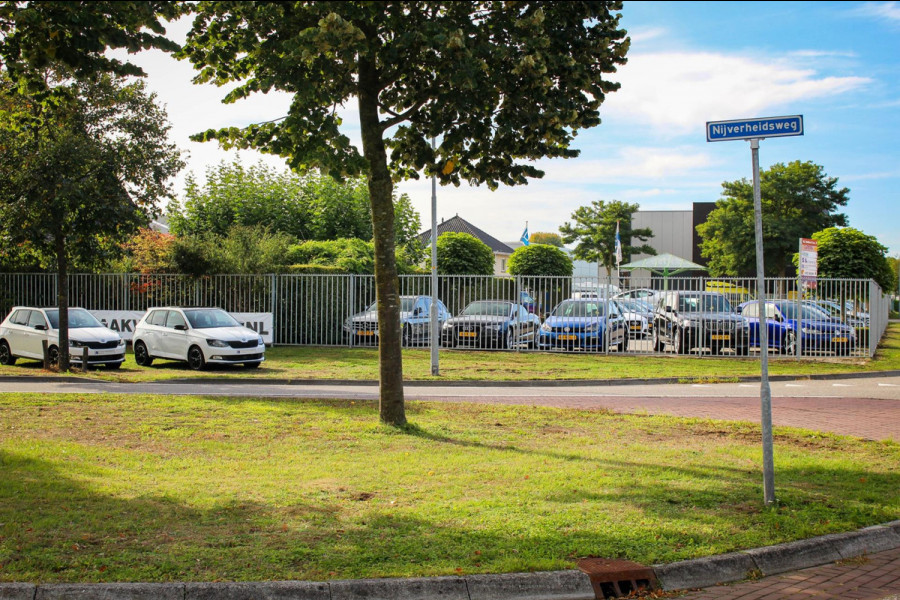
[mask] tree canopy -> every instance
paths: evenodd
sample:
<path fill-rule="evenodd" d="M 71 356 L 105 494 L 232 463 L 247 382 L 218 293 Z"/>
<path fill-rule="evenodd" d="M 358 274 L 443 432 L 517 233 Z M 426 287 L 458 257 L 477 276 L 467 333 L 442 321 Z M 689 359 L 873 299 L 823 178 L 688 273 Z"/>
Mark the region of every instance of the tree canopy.
<path fill-rule="evenodd" d="M 813 233 L 830 227 L 847 225 L 846 215 L 834 212 L 849 201 L 849 189 L 836 187 L 838 180 L 825 174 L 822 167 L 811 162 L 794 161 L 788 164 L 778 163 L 760 173 L 765 272 L 771 276 L 786 276 L 788 266 L 801 238 L 810 238 Z M 745 179 L 722 183 L 723 195 L 705 223 L 696 227 L 701 240 L 701 254 L 710 261 L 708 267 L 712 276 L 750 276 L 756 274 L 755 232 L 752 182 Z"/>
<path fill-rule="evenodd" d="M 494 257 L 490 247 L 475 237 L 467 233 L 449 232 L 440 235 L 436 241 L 438 274 L 451 275 L 492 275 L 494 270 Z"/>
<path fill-rule="evenodd" d="M 203 0 L 194 6 L 197 15 L 182 54 L 200 70 L 195 81 L 237 85 L 224 98 L 230 103 L 255 93 L 282 90 L 294 95 L 288 114 L 260 123 L 203 132 L 197 139 L 218 140 L 224 147 L 250 147 L 285 157 L 292 168 L 302 171 L 315 166 L 337 178 L 367 174 L 372 211 L 380 346 L 380 419 L 400 426 L 406 422 L 403 398 L 398 276 L 395 262 L 393 181 L 433 174 L 443 183 L 520 184 L 543 174 L 531 162 L 542 157 L 575 157 L 579 152 L 569 147 L 578 130 L 599 125 L 599 106 L 619 85 L 604 78 L 624 62 L 629 43 L 619 25 L 620 2 L 310 2 L 264 3 Z M 362 142 L 361 151 L 351 144 L 338 109 L 352 99 L 356 99 Z M 431 148 L 432 137 L 441 139 L 435 150 Z"/>
<path fill-rule="evenodd" d="M 604 265 L 609 275 L 616 264 L 615 234 L 618 226 L 622 249 L 622 262 L 629 262 L 632 254 L 639 253 L 655 255 L 656 251 L 651 245 L 633 245 L 633 240 L 645 241 L 654 236 L 649 228 L 632 229 L 632 214 L 639 209 L 639 205 L 627 203 L 616 200 L 608 201 L 598 200 L 587 206 L 579 207 L 572 215 L 573 223 L 566 222 L 559 228 L 565 244 L 577 243 L 573 253 L 575 258 Z"/>
<path fill-rule="evenodd" d="M 510 257 L 508 265 L 508 273 L 514 276 L 545 276 L 570 277 L 573 272 L 573 262 L 566 252 L 559 248 L 552 245 L 538 244 L 533 244 L 528 246 L 522 246 L 516 249 Z"/>
<path fill-rule="evenodd" d="M 559 248 L 563 248 L 563 243 L 562 238 L 559 234 L 550 232 L 535 232 L 529 235 L 529 242 L 533 244 L 542 244 L 551 245 Z"/>
<path fill-rule="evenodd" d="M 851 227 L 842 228 L 832 227 L 815 233 L 810 237 L 818 242 L 818 277 L 827 278 L 860 279 L 874 279 L 886 294 L 896 289 L 895 273 L 886 255 L 887 248 L 878 242 L 876 238 Z M 799 254 L 794 254 L 794 265 L 799 261 Z"/>

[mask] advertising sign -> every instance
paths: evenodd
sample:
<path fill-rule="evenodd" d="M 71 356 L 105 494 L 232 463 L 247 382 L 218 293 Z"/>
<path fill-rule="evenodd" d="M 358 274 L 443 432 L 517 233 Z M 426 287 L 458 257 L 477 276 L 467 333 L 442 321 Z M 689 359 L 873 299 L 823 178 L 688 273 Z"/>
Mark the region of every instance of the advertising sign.
<path fill-rule="evenodd" d="M 799 265 L 799 271 L 801 286 L 810 289 L 815 289 L 817 280 L 817 241 L 812 239 L 800 238 Z"/>
<path fill-rule="evenodd" d="M 119 333 L 121 337 L 127 341 L 131 341 L 133 336 L 135 326 L 145 313 L 145 311 L 118 311 L 92 310 L 91 313 L 105 326 Z M 244 326 L 253 330 L 263 338 L 264 342 L 269 346 L 274 342 L 272 333 L 274 320 L 273 313 L 229 313 Z"/>

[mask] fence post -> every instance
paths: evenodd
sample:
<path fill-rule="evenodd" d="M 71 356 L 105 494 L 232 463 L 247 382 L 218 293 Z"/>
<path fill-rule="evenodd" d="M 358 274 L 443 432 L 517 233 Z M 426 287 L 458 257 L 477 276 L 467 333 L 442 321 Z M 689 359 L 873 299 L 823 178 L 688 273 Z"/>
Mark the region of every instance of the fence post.
<path fill-rule="evenodd" d="M 272 273 L 270 277 L 271 292 L 270 297 L 270 306 L 272 314 L 272 343 L 273 347 L 278 341 L 277 316 L 276 305 L 277 307 L 277 290 L 278 278 L 276 274 Z"/>
<path fill-rule="evenodd" d="M 352 320 L 353 312 L 356 306 L 355 291 L 355 277 L 352 272 L 349 276 L 349 285 L 350 289 L 349 298 L 350 298 L 348 315 L 346 318 L 350 320 L 350 330 L 348 333 L 348 346 L 352 348 L 354 345 L 354 325 Z"/>

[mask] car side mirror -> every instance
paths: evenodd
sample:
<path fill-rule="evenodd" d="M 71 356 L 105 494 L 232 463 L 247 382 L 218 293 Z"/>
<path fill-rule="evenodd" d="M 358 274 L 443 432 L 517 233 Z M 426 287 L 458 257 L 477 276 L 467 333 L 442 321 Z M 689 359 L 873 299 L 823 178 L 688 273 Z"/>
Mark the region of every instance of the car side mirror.
<path fill-rule="evenodd" d="M 188 326 L 181 324 L 173 326 L 175 327 L 173 328 L 178 331 L 186 331 Z"/>
<path fill-rule="evenodd" d="M 423 313 L 423 309 L 420 307 L 415 309 L 414 310 L 413 315 L 416 316 L 418 316 L 422 314 Z"/>
<path fill-rule="evenodd" d="M 739 306 L 736 309 L 736 313 L 741 315 L 743 308 Z"/>
<path fill-rule="evenodd" d="M 40 331 L 45 331 L 48 329 L 46 325 L 37 325 L 33 327 L 35 328 L 33 329 Z"/>

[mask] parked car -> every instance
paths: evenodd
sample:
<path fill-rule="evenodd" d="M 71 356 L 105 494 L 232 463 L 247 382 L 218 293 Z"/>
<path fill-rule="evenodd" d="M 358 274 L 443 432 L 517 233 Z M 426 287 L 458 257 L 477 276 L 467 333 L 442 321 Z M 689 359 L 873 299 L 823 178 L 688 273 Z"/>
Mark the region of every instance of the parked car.
<path fill-rule="evenodd" d="M 636 288 L 629 290 L 620 292 L 613 297 L 618 299 L 633 300 L 631 299 L 641 300 L 650 304 L 654 305 L 661 291 L 647 288 Z"/>
<path fill-rule="evenodd" d="M 406 346 L 430 342 L 431 310 L 432 301 L 431 296 L 400 296 L 400 326 L 402 333 L 402 343 Z M 343 327 L 345 335 L 353 345 L 378 344 L 378 326 L 377 302 L 373 302 L 365 311 L 353 315 L 345 320 Z M 437 304 L 439 328 L 452 316 L 444 304 L 438 299 Z"/>
<path fill-rule="evenodd" d="M 717 292 L 683 291 L 667 291 L 660 295 L 655 309 L 653 329 L 653 346 L 656 351 L 664 351 L 666 344 L 671 345 L 676 353 L 680 354 L 689 352 L 695 348 L 708 348 L 712 354 L 719 354 L 724 348 L 729 348 L 739 355 L 748 355 L 748 327 L 746 321 L 736 313 L 724 295 Z"/>
<path fill-rule="evenodd" d="M 265 359 L 265 344 L 263 338 L 256 332 L 244 326 L 222 309 L 214 308 L 153 307 L 149 309 L 135 327 L 133 338 L 133 349 L 136 363 L 141 366 L 149 367 L 156 358 L 183 361 L 193 370 L 201 370 L 208 364 L 242 364 L 248 368 L 257 368 Z"/>
<path fill-rule="evenodd" d="M 468 345 L 489 348 L 499 348 L 512 349 L 524 345 L 533 347 L 536 343 L 541 323 L 539 317 L 530 313 L 523 305 L 501 300 L 480 300 L 469 303 L 460 314 L 447 320 L 442 327 L 442 344 L 449 346 Z"/>
<path fill-rule="evenodd" d="M 18 358 L 43 359 L 43 341 L 47 341 L 49 362 L 54 365 L 59 362 L 59 308 L 14 307 L 0 325 L 0 364 L 13 366 Z M 107 328 L 83 308 L 73 307 L 68 309 L 69 344 L 70 362 L 74 365 L 82 365 L 84 347 L 88 349 L 88 365 L 102 364 L 111 369 L 119 368 L 124 359 L 126 345 L 117 332 Z"/>
<path fill-rule="evenodd" d="M 531 295 L 529 291 L 523 290 L 520 292 L 519 303 L 530 313 L 536 313 L 537 309 L 537 302 L 533 296 Z"/>
<path fill-rule="evenodd" d="M 614 300 L 618 305 L 623 318 L 625 318 L 629 335 L 632 339 L 639 338 L 647 338 L 652 334 L 653 310 L 651 305 L 640 299 L 619 297 Z"/>
<path fill-rule="evenodd" d="M 799 339 L 800 353 L 831 351 L 840 354 L 848 354 L 855 348 L 857 339 L 855 329 L 836 320 L 822 310 L 804 303 L 799 303 L 795 300 L 776 300 L 766 301 L 766 319 L 768 335 L 768 348 L 779 349 L 782 354 L 792 355 L 796 353 L 796 345 Z M 739 310 L 749 323 L 750 331 L 750 345 L 756 347 L 761 346 L 760 333 L 759 301 L 751 301 L 740 305 Z"/>
<path fill-rule="evenodd" d="M 844 311 L 843 316 L 840 308 L 840 304 L 836 302 L 825 300 L 807 300 L 802 302 L 826 313 L 833 319 L 842 322 L 850 327 L 859 328 L 863 328 L 868 327 L 868 318 L 865 319 L 852 316 L 852 312 L 849 310 Z"/>
<path fill-rule="evenodd" d="M 620 352 L 628 349 L 628 338 L 625 320 L 620 313 L 616 302 L 599 299 L 567 299 L 558 304 L 540 328 L 539 345 L 542 348 L 588 349 L 603 350 L 611 346 Z"/>

